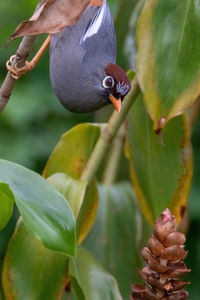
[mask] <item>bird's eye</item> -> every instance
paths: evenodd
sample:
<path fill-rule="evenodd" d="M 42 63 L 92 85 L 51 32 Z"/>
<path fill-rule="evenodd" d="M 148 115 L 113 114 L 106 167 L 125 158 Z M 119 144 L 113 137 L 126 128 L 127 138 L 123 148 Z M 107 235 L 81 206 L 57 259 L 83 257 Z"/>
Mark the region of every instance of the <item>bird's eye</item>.
<path fill-rule="evenodd" d="M 113 77 L 109 76 L 106 76 L 103 81 L 102 84 L 104 88 L 112 88 L 113 87 L 115 82 L 114 81 Z"/>

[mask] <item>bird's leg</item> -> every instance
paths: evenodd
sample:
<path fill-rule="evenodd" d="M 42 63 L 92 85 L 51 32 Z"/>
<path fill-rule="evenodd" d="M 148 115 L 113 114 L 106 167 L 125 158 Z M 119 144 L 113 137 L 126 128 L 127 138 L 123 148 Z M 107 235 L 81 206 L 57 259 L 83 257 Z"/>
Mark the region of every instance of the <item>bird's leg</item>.
<path fill-rule="evenodd" d="M 6 64 L 7 70 L 11 72 L 13 78 L 17 79 L 22 75 L 26 74 L 29 71 L 33 69 L 42 55 L 45 50 L 49 45 L 50 41 L 50 35 L 48 35 L 48 36 L 39 50 L 34 57 L 30 62 L 26 61 L 24 66 L 20 67 L 17 66 L 17 62 L 13 62 L 16 57 L 16 55 L 11 56 L 9 60 Z"/>

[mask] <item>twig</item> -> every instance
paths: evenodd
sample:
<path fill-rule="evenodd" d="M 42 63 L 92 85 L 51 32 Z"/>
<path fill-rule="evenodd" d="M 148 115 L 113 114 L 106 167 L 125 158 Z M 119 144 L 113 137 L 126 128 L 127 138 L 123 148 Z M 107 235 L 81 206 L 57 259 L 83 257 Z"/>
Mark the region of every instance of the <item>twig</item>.
<path fill-rule="evenodd" d="M 87 181 L 89 185 L 96 173 L 109 147 L 119 128 L 123 122 L 129 110 L 140 91 L 139 87 L 136 76 L 132 82 L 132 86 L 131 90 L 124 101 L 123 105 L 122 106 L 121 112 L 119 113 L 115 111 L 112 115 L 107 125 L 97 143 L 85 168 L 84 169 L 82 174 L 80 178 L 81 181 Z"/>
<path fill-rule="evenodd" d="M 13 61 L 13 65 L 17 63 L 17 67 L 23 67 L 25 64 L 25 62 L 28 57 L 33 45 L 35 38 L 35 36 L 25 36 L 19 46 L 18 50 L 17 50 L 15 59 Z M 10 72 L 8 72 L 6 77 L 4 81 L 0 90 L 0 113 L 1 113 L 7 104 L 14 88 L 15 87 L 16 79 L 13 78 Z"/>
<path fill-rule="evenodd" d="M 120 128 L 118 132 L 113 141 L 111 150 L 110 151 L 107 164 L 104 172 L 102 182 L 105 184 L 111 184 L 116 181 L 115 180 L 117 176 L 118 170 L 120 163 L 120 161 L 123 150 L 125 140 L 126 132 L 126 128 L 125 123 L 123 123 Z"/>

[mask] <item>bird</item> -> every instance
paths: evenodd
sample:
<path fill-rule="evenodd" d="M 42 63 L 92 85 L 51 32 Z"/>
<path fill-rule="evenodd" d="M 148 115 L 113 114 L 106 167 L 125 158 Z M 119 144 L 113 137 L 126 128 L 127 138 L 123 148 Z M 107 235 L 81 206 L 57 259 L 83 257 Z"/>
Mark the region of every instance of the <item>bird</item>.
<path fill-rule="evenodd" d="M 76 24 L 65 27 L 61 32 L 50 35 L 50 79 L 52 87 L 56 95 L 64 107 L 70 111 L 76 113 L 89 113 L 98 110 L 104 106 L 112 103 L 117 111 L 120 112 L 123 99 L 130 90 L 131 85 L 126 73 L 121 67 L 116 64 L 116 35 L 114 26 L 109 7 L 106 0 L 91 0 Z"/>

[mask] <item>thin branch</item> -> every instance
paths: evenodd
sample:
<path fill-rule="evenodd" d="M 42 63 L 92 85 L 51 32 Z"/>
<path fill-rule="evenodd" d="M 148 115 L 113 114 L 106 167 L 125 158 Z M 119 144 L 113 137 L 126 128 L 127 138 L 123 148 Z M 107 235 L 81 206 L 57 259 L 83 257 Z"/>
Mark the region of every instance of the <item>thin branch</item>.
<path fill-rule="evenodd" d="M 90 183 L 94 177 L 99 167 L 102 162 L 105 155 L 109 147 L 119 128 L 125 119 L 128 112 L 133 103 L 140 91 L 139 87 L 136 76 L 132 82 L 132 86 L 131 90 L 125 99 L 120 113 L 119 113 L 115 111 L 112 115 L 107 125 L 97 143 L 85 168 L 84 169 L 82 174 L 80 178 L 81 181 L 87 181 L 89 185 Z"/>
<path fill-rule="evenodd" d="M 25 65 L 25 61 L 26 61 L 32 48 L 35 38 L 35 36 L 25 36 L 19 46 L 18 50 L 17 50 L 15 59 L 13 61 L 13 65 L 17 64 L 17 67 L 22 67 Z M 0 113 L 1 113 L 7 104 L 14 88 L 15 87 L 16 79 L 13 78 L 10 72 L 8 72 L 6 77 L 0 89 Z"/>

